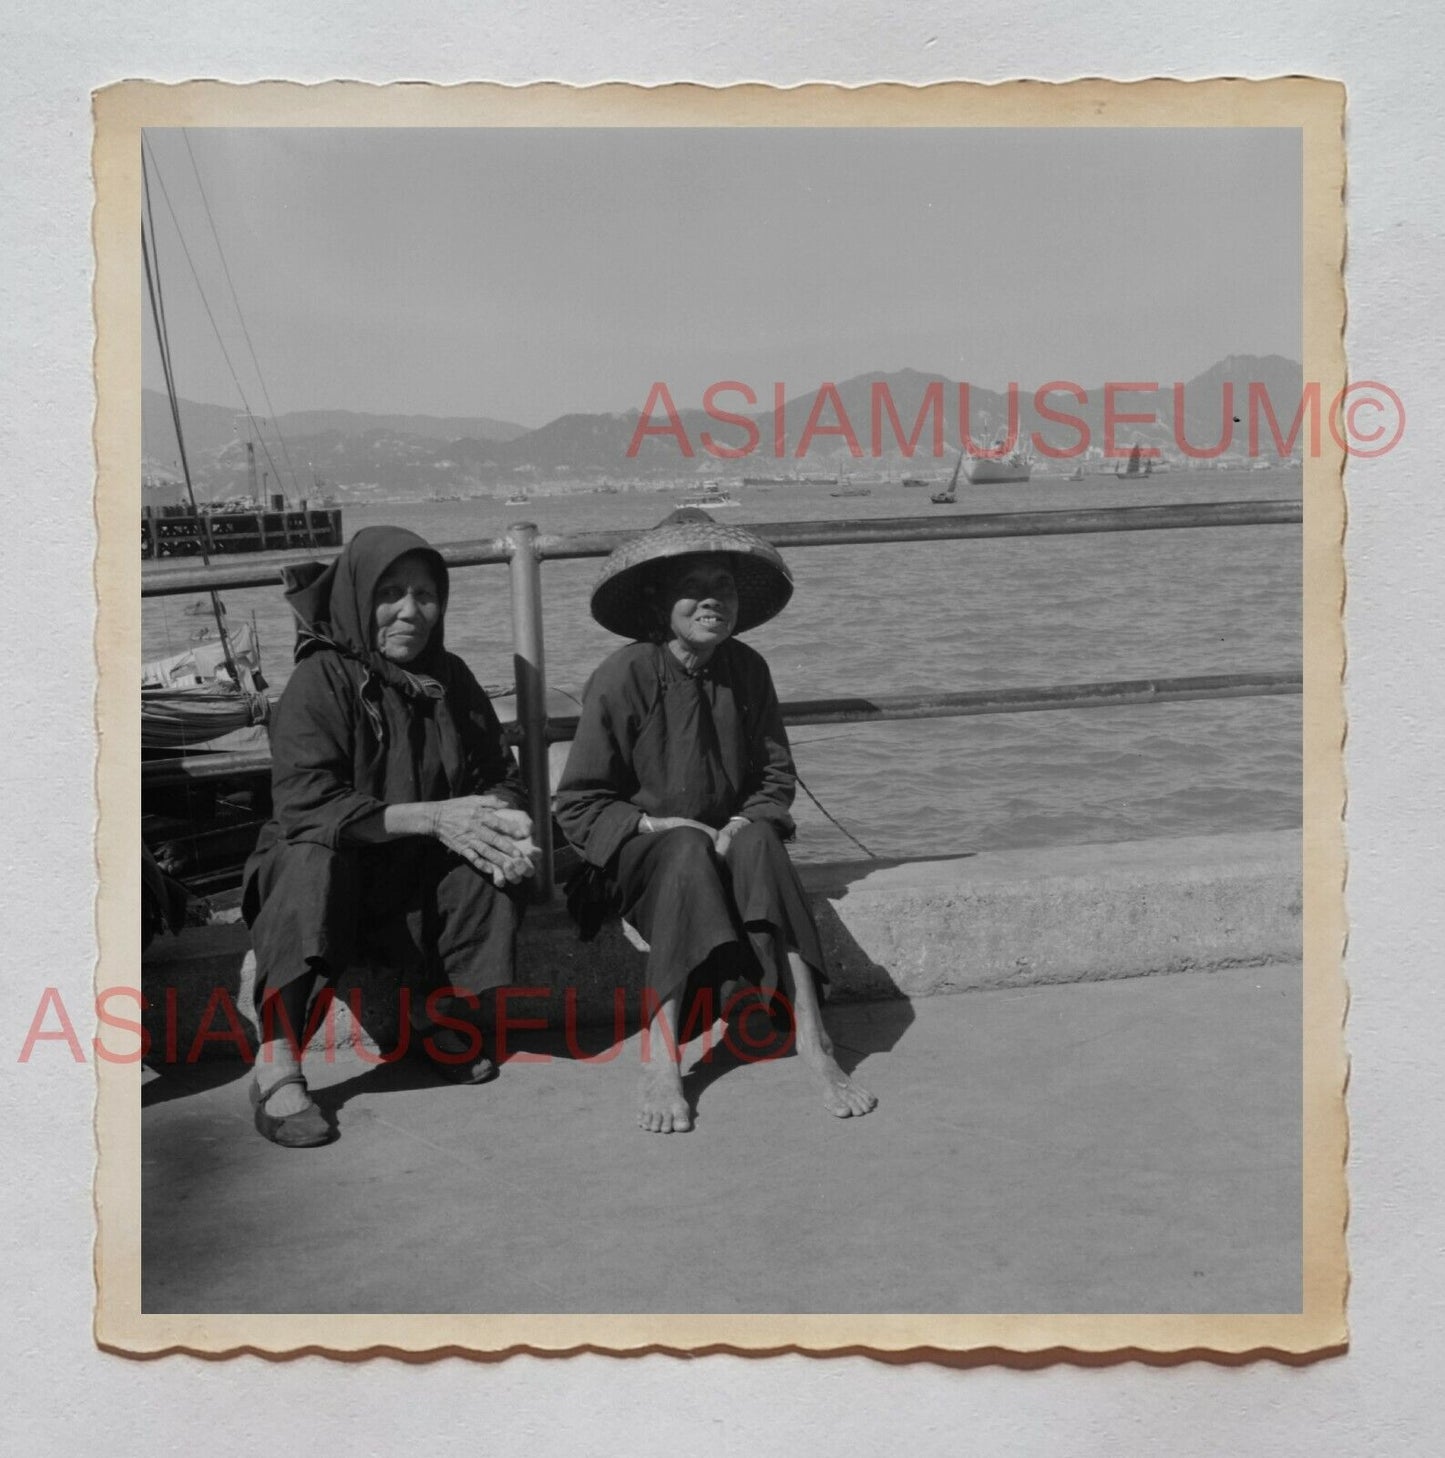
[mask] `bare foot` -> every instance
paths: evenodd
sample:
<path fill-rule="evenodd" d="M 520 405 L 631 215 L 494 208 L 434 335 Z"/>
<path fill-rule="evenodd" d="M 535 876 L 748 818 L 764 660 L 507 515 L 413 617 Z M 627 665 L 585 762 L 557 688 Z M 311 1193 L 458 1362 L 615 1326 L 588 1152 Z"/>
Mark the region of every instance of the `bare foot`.
<path fill-rule="evenodd" d="M 639 1127 L 649 1132 L 671 1133 L 688 1131 L 691 1127 L 691 1112 L 682 1089 L 680 1069 L 677 1063 L 665 1058 L 644 1071 L 641 1088 L 641 1104 L 637 1120 Z"/>
<path fill-rule="evenodd" d="M 805 1052 L 801 1055 L 820 1087 L 824 1105 L 831 1113 L 840 1118 L 860 1117 L 872 1111 L 878 1105 L 877 1097 L 850 1078 L 833 1059 L 831 1043 L 824 1033 L 821 1046 L 815 1051 Z"/>

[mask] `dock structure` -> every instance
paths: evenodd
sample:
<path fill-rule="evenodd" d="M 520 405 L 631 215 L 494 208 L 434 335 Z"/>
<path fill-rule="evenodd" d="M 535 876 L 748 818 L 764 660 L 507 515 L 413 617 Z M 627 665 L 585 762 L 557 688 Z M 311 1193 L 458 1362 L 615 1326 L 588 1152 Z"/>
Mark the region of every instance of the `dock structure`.
<path fill-rule="evenodd" d="M 338 548 L 343 545 L 341 508 L 302 508 L 297 510 L 158 514 L 143 507 L 141 522 L 141 553 L 144 560 L 297 549 Z"/>
<path fill-rule="evenodd" d="M 521 522 L 502 537 L 441 545 L 438 550 L 450 569 L 506 564 L 511 578 L 515 667 L 519 709 L 516 734 L 528 783 L 534 832 L 542 857 L 534 889 L 538 901 L 550 901 L 554 888 L 548 745 L 569 739 L 576 723 L 548 717 L 542 633 L 542 565 L 548 562 L 603 557 L 636 532 L 612 530 L 553 534 Z M 827 547 L 850 544 L 1044 537 L 1075 534 L 1300 525 L 1303 505 L 1295 500 L 1253 499 L 1236 501 L 1004 513 L 951 513 L 943 516 L 761 523 L 753 529 L 780 548 Z M 1302 674 L 1282 672 L 1033 687 L 968 693 L 937 690 L 923 694 L 825 699 L 785 706 L 790 722 L 815 724 L 1073 708 L 1097 708 L 1198 699 L 1302 693 Z M 198 567 L 154 566 L 142 577 L 142 597 L 278 584 L 285 558 L 261 563 Z M 266 772 L 265 753 L 248 756 L 187 757 L 181 764 L 147 766 L 150 782 Z"/>

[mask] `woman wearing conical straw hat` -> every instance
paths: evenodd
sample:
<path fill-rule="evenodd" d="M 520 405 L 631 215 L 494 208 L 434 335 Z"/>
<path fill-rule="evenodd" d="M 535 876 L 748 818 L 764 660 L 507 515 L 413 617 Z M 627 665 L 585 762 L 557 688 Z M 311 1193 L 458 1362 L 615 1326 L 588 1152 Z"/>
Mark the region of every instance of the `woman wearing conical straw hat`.
<path fill-rule="evenodd" d="M 607 658 L 588 681 L 577 733 L 553 804 L 558 824 L 602 881 L 610 903 L 649 943 L 644 1007 L 650 1015 L 638 1124 L 651 1132 L 684 1132 L 693 1120 L 681 1079 L 681 1041 L 689 1029 L 710 1029 L 712 1009 L 769 1006 L 729 991 L 749 984 L 777 992 L 792 1014 L 798 1054 L 826 1108 L 840 1118 L 867 1114 L 877 1101 L 839 1068 L 822 1022 L 817 988 L 826 976 L 817 928 L 783 841 L 795 833 L 790 812 L 797 779 L 772 680 L 765 659 L 735 636 L 773 618 L 792 597 L 792 576 L 775 547 L 746 529 L 719 524 L 701 510 L 683 509 L 612 552 L 592 593 L 591 612 L 600 625 L 633 641 Z M 755 1031 L 739 1034 L 750 1045 Z"/>

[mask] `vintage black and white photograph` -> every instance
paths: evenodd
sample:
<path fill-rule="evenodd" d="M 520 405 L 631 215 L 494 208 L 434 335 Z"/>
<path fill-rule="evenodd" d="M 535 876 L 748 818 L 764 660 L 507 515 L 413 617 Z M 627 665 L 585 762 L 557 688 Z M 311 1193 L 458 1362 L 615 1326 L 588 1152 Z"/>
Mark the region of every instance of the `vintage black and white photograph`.
<path fill-rule="evenodd" d="M 1088 107 L 920 106 L 903 125 L 867 102 L 632 98 L 609 114 L 490 105 L 471 125 L 311 102 L 269 120 L 224 93 L 118 92 L 113 246 L 102 236 L 102 356 L 103 530 L 110 531 L 111 739 L 102 771 L 106 955 L 101 1308 L 130 1339 L 211 1348 L 328 1344 L 321 1318 L 361 1318 L 374 1345 L 392 1317 L 468 1318 L 474 1346 L 672 1344 L 949 1346 L 1251 1347 L 1319 1342 L 1340 1323 L 1342 1189 L 1311 1183 L 1307 1130 L 1337 1169 L 1338 745 L 1339 456 L 1358 420 L 1341 396 L 1333 224 L 1314 209 L 1320 117 L 1338 123 L 1333 92 L 1171 88 L 1156 107 L 1097 82 Z"/>

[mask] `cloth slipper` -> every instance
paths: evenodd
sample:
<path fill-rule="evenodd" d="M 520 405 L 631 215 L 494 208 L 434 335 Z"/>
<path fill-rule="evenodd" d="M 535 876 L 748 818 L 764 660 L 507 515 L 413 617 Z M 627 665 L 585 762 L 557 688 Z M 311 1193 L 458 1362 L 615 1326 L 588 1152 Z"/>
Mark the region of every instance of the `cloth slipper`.
<path fill-rule="evenodd" d="M 452 1029 L 412 1029 L 412 1053 L 445 1081 L 459 1085 L 476 1085 L 489 1082 L 498 1076 L 498 1066 L 481 1051 L 468 1060 L 458 1057 L 464 1051 L 459 1047 L 448 1049 L 445 1044 L 437 1050 L 443 1057 L 434 1056 L 426 1046 L 428 1039 L 435 1047 L 439 1032 L 444 1040 L 459 1039 L 463 1036 Z"/>
<path fill-rule="evenodd" d="M 298 1071 L 285 1075 L 262 1094 L 253 1076 L 249 1093 L 254 1112 L 255 1128 L 269 1141 L 285 1148 L 304 1148 L 315 1147 L 331 1142 L 332 1131 L 320 1109 L 314 1102 L 298 1113 L 279 1117 L 268 1114 L 265 1105 L 278 1090 L 293 1083 L 306 1087 L 305 1077 Z"/>

